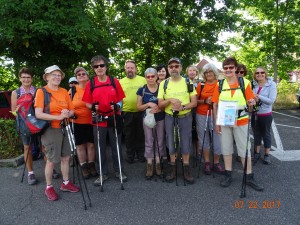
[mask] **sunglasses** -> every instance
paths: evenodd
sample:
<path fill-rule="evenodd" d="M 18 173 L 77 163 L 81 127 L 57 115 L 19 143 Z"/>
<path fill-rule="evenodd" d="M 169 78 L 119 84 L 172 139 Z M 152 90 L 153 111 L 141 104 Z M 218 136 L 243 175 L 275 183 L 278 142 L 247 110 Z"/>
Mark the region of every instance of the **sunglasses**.
<path fill-rule="evenodd" d="M 151 78 L 152 79 L 156 77 L 155 75 L 147 75 L 146 78 L 149 79 Z"/>
<path fill-rule="evenodd" d="M 244 74 L 245 71 L 235 71 L 236 74 Z"/>
<path fill-rule="evenodd" d="M 68 84 L 79 84 L 77 82 L 73 81 Z"/>
<path fill-rule="evenodd" d="M 78 73 L 77 76 L 85 76 L 87 74 L 85 73 Z"/>
<path fill-rule="evenodd" d="M 234 66 L 224 66 L 223 69 L 225 70 L 229 70 L 227 69 L 231 70 L 234 69 Z"/>
<path fill-rule="evenodd" d="M 263 71 L 259 72 L 255 72 L 255 74 L 265 74 L 265 72 Z"/>
<path fill-rule="evenodd" d="M 181 65 L 169 65 L 169 67 L 168 65 L 169 69 L 173 69 L 174 68 L 178 69 L 180 66 Z"/>
<path fill-rule="evenodd" d="M 93 65 L 92 67 L 95 69 L 99 68 L 98 67 L 102 68 L 106 66 L 106 64 L 100 64 L 98 65 Z"/>

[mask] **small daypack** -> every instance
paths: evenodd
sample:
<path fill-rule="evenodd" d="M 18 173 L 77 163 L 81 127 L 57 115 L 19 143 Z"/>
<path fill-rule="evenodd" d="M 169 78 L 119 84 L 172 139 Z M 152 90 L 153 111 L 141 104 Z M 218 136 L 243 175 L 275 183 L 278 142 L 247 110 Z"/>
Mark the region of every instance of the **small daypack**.
<path fill-rule="evenodd" d="M 17 127 L 17 131 L 21 134 L 29 137 L 33 135 L 39 135 L 43 133 L 49 126 L 50 125 L 50 121 L 43 120 L 37 119 L 35 115 L 34 100 L 36 93 L 38 89 L 36 91 L 33 97 L 31 93 L 27 93 L 20 96 L 19 90 L 20 89 L 16 90 L 18 98 L 17 101 L 17 115 L 16 119 Z M 46 113 L 50 113 L 50 107 L 49 109 L 50 99 L 50 93 L 46 91 L 45 87 L 40 88 L 43 90 L 44 96 L 44 110 Z"/>

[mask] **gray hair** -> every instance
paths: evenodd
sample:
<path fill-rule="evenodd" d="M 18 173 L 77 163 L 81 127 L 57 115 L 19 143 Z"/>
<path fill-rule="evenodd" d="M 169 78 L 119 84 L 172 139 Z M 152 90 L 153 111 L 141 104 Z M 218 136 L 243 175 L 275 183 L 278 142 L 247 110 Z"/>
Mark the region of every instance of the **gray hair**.
<path fill-rule="evenodd" d="M 206 82 L 206 78 L 204 74 L 207 70 L 209 70 L 213 71 L 214 74 L 216 79 L 218 79 L 219 75 L 219 74 L 218 70 L 214 64 L 210 63 L 206 64 L 205 64 L 202 69 L 202 75 L 204 82 Z"/>
<path fill-rule="evenodd" d="M 153 74 L 157 75 L 157 70 L 154 68 L 147 68 L 144 73 L 144 76 L 147 76 L 149 74 Z"/>

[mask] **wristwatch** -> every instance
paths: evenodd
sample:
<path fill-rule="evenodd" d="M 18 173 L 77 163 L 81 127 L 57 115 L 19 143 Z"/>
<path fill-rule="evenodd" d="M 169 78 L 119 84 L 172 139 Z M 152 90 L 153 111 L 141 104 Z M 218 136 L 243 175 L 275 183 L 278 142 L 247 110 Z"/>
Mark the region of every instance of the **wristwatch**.
<path fill-rule="evenodd" d="M 182 112 L 183 111 L 187 109 L 186 106 L 183 106 L 182 108 Z"/>

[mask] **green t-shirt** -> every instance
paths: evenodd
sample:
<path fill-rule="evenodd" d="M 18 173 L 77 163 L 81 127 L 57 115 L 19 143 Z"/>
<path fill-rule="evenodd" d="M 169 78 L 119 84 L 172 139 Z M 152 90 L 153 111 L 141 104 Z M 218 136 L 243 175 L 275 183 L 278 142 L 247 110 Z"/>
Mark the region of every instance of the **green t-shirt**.
<path fill-rule="evenodd" d="M 166 100 L 170 98 L 174 98 L 177 99 L 181 101 L 181 105 L 185 105 L 189 103 L 190 103 L 190 97 L 196 95 L 196 91 L 194 88 L 193 92 L 188 92 L 185 78 L 182 77 L 179 81 L 172 81 L 170 78 L 166 89 L 166 93 L 165 95 L 164 88 L 164 84 L 166 80 L 162 81 L 159 86 L 159 89 L 157 98 L 160 99 L 164 99 Z M 171 103 L 165 108 L 165 112 L 170 115 L 173 115 Z M 192 110 L 188 109 L 190 110 L 180 111 L 178 115 L 183 115 L 191 111 Z"/>
<path fill-rule="evenodd" d="M 145 78 L 140 76 L 133 77 L 135 78 L 130 79 L 126 77 L 121 79 L 120 82 L 121 85 L 126 96 L 123 100 L 123 106 L 122 111 L 129 112 L 138 112 L 137 107 L 137 94 L 136 94 L 138 89 L 143 86 L 147 83 Z"/>

